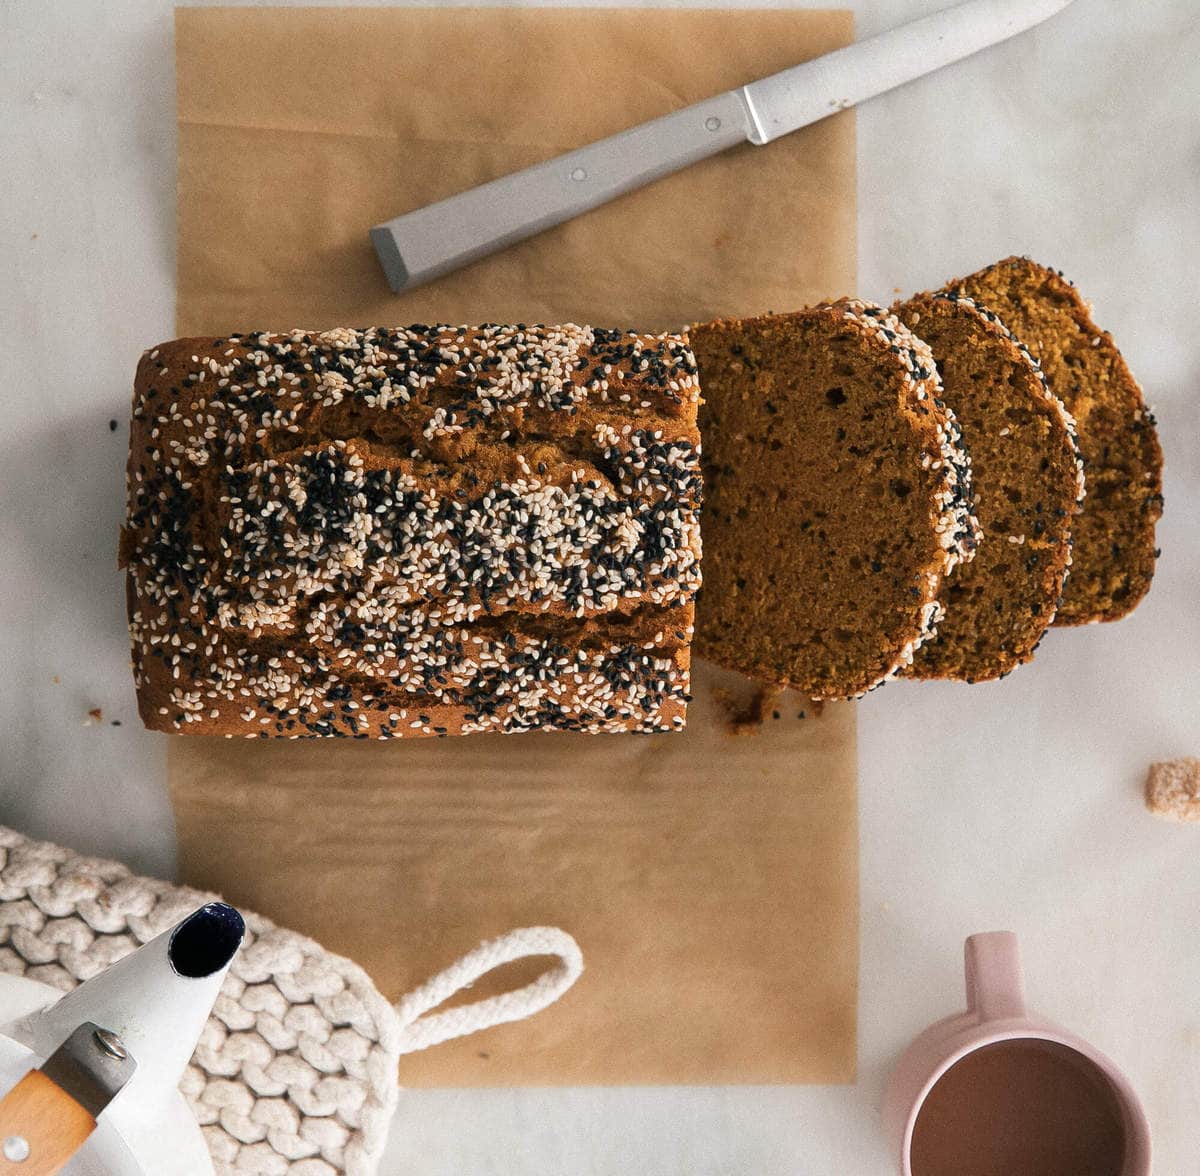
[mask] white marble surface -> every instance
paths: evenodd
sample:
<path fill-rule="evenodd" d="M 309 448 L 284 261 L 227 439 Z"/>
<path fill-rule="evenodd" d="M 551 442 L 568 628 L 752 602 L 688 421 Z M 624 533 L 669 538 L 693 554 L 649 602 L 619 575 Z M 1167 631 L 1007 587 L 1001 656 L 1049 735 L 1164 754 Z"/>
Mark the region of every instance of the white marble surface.
<path fill-rule="evenodd" d="M 1134 617 L 1120 625 L 1051 633 L 1035 665 L 994 686 L 891 686 L 861 705 L 862 933 L 860 1081 L 846 1088 L 641 1089 L 406 1093 L 384 1171 L 416 1175 L 883 1176 L 892 1169 L 877 1134 L 875 1111 L 887 1066 L 913 1032 L 960 1002 L 960 939 L 973 930 L 1010 926 L 1022 934 L 1035 1004 L 1119 1058 L 1146 1098 L 1163 1176 L 1195 1172 L 1200 1148 L 1200 829 L 1161 824 L 1142 812 L 1139 788 L 1149 760 L 1200 752 L 1200 457 L 1200 363 L 1195 324 L 1200 236 L 1200 11 L 1194 0 L 1081 0 L 1036 33 L 864 107 L 859 116 L 861 294 L 888 300 L 895 286 L 922 287 L 1015 250 L 1063 267 L 1081 283 L 1146 385 L 1160 417 L 1168 467 L 1162 562 L 1153 592 Z M 138 731 L 127 670 L 121 582 L 114 568 L 129 378 L 140 347 L 172 332 L 174 142 L 170 4 L 165 0 L 5 0 L 0 6 L 0 392 L 5 428 L 0 440 L 0 731 L 0 820 L 162 873 L 174 858 L 160 739 Z M 938 7 L 929 0 L 861 0 L 860 32 L 867 33 Z M 90 707 L 103 706 L 103 724 L 82 726 Z"/>

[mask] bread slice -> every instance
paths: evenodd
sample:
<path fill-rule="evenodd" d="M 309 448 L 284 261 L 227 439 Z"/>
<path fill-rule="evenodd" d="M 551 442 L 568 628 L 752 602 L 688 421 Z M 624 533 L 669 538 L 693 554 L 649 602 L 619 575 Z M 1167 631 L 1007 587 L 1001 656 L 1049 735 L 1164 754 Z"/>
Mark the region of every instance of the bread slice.
<path fill-rule="evenodd" d="M 1130 612 L 1149 589 L 1157 556 L 1154 531 L 1162 512 L 1161 451 L 1152 414 L 1148 410 L 1140 388 L 1109 334 L 1096 326 L 1076 288 L 1059 273 L 1022 257 L 1011 257 L 948 285 L 980 302 L 1001 317 L 1039 359 L 1050 386 L 1075 419 L 1088 482 L 1087 501 L 1073 528 L 1073 564 L 1055 624 L 1069 625 L 1116 620 Z"/>
<path fill-rule="evenodd" d="M 884 308 L 850 299 L 794 313 L 703 324 L 690 332 L 702 388 L 705 584 L 697 605 L 696 652 L 722 665 L 821 699 L 855 698 L 905 667 L 936 624 L 941 577 L 973 554 L 978 532 L 971 508 L 969 467 L 955 419 L 942 403 L 937 373 L 929 349 Z"/>
<path fill-rule="evenodd" d="M 924 293 L 892 308 L 902 322 L 928 342 L 942 380 L 945 400 L 959 421 L 971 459 L 976 512 L 983 534 L 975 559 L 947 579 L 938 598 L 947 614 L 939 623 L 937 636 L 922 646 L 905 676 L 980 681 L 1001 677 L 1030 658 L 1056 611 L 1070 560 L 1070 528 L 1082 500 L 1084 482 L 1073 420 L 1049 390 L 1038 364 L 995 314 L 955 293 Z"/>

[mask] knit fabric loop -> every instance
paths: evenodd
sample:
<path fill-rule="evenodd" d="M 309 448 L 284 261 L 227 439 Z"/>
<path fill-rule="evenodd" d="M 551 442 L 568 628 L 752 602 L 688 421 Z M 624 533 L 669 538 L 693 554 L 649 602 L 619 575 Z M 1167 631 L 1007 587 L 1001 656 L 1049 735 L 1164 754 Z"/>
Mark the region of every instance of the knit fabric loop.
<path fill-rule="evenodd" d="M 526 1019 L 558 1000 L 571 987 L 582 972 L 582 955 L 576 942 L 568 933 L 553 927 L 520 928 L 483 944 L 400 1000 L 395 1007 L 400 1024 L 400 1053 L 414 1052 L 500 1024 Z M 518 989 L 437 1013 L 430 1012 L 495 968 L 520 959 L 546 956 L 558 959 L 534 981 Z"/>
<path fill-rule="evenodd" d="M 243 912 L 247 931 L 179 1087 L 200 1124 L 219 1176 L 374 1176 L 398 1098 L 397 1063 L 401 1053 L 532 1014 L 561 996 L 582 970 L 579 949 L 571 937 L 552 928 L 526 928 L 485 943 L 408 996 L 394 1010 L 359 966 L 252 912 Z M 175 924 L 216 896 L 135 875 L 118 863 L 85 857 L 0 826 L 0 971 L 69 991 Z M 554 955 L 560 961 L 535 982 L 512 993 L 429 1016 L 423 1015 L 491 969 L 517 958 Z"/>

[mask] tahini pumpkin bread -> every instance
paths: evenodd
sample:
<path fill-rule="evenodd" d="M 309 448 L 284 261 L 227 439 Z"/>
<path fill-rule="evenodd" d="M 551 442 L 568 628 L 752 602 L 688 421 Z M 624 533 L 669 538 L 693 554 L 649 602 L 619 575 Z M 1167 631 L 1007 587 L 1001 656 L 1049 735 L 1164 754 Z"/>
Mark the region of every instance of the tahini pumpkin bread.
<path fill-rule="evenodd" d="M 1055 614 L 1070 561 L 1070 531 L 1084 494 L 1083 470 L 1071 417 L 1050 391 L 1034 358 L 993 313 L 956 293 L 925 293 L 893 307 L 899 319 L 928 343 L 943 383 L 943 397 L 958 420 L 971 459 L 975 509 L 983 534 L 974 559 L 945 580 L 939 599 L 946 612 L 935 637 L 922 645 L 905 677 L 981 681 L 1001 677 L 1029 659 Z"/>
<path fill-rule="evenodd" d="M 269 737 L 337 736 L 388 738 L 539 729 L 652 732 L 685 724 L 694 600 L 700 581 L 698 390 L 693 356 L 683 337 L 586 328 L 483 325 L 303 332 L 176 340 L 143 355 L 136 377 L 128 474 L 128 512 L 122 540 L 139 707 L 146 726 L 168 732 Z"/>
<path fill-rule="evenodd" d="M 1156 561 L 1155 525 L 1162 512 L 1162 455 L 1152 414 L 1148 411 L 1141 390 L 1109 334 L 1097 327 L 1077 289 L 1060 274 L 1026 258 L 1012 257 L 947 285 L 994 311 L 1037 357 L 1053 391 L 1074 417 L 1087 478 L 1087 499 L 1073 527 L 1073 562 L 1055 624 L 1069 625 L 1116 620 L 1130 612 L 1149 589 Z"/>
<path fill-rule="evenodd" d="M 977 538 L 967 461 L 955 419 L 942 403 L 937 373 L 929 349 L 888 311 L 860 301 L 846 300 L 794 313 L 703 324 L 690 331 L 703 390 L 705 585 L 697 610 L 696 652 L 724 666 L 825 700 L 858 696 L 905 667 L 934 629 L 942 577 L 973 554 Z"/>

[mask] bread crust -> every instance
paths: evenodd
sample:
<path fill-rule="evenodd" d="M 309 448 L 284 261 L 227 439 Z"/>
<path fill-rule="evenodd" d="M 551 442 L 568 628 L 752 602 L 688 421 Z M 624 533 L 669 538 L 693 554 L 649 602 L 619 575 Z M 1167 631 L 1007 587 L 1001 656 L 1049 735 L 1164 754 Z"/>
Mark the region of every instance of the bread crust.
<path fill-rule="evenodd" d="M 609 731 L 679 729 L 686 713 L 694 598 L 700 583 L 698 384 L 687 338 L 586 328 L 483 325 L 478 327 L 425 326 L 175 340 L 146 352 L 138 366 L 133 401 L 126 524 L 121 539 L 140 713 L 152 730 L 233 736 L 393 738 L 546 729 Z"/>

